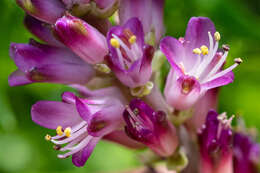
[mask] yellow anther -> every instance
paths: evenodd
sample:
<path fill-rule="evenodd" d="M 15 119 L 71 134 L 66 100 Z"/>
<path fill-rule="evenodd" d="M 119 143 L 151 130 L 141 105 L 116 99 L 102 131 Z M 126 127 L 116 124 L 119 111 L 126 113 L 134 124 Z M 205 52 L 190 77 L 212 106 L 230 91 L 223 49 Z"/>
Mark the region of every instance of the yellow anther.
<path fill-rule="evenodd" d="M 56 133 L 60 136 L 64 135 L 63 134 L 62 126 L 58 126 L 56 129 Z"/>
<path fill-rule="evenodd" d="M 195 54 L 199 54 L 198 55 L 202 53 L 202 52 L 199 48 L 195 48 L 194 50 L 193 48 L 193 53 Z"/>
<path fill-rule="evenodd" d="M 128 40 L 130 44 L 134 44 L 135 43 L 137 38 L 136 37 L 135 35 L 132 35 Z"/>
<path fill-rule="evenodd" d="M 52 137 L 51 136 L 47 134 L 45 137 L 46 142 L 47 141 L 50 141 Z"/>
<path fill-rule="evenodd" d="M 69 127 L 65 129 L 64 132 L 66 137 L 70 137 L 71 135 L 71 128 Z"/>
<path fill-rule="evenodd" d="M 202 48 L 200 48 L 203 55 L 207 55 L 209 52 L 208 47 L 204 45 L 202 46 L 200 47 Z"/>
<path fill-rule="evenodd" d="M 221 38 L 221 36 L 219 32 L 215 32 L 214 37 L 216 41 L 219 41 Z"/>
<path fill-rule="evenodd" d="M 110 40 L 110 44 L 115 48 L 119 48 L 120 46 L 120 44 L 118 40 L 114 38 L 113 38 L 111 39 Z"/>

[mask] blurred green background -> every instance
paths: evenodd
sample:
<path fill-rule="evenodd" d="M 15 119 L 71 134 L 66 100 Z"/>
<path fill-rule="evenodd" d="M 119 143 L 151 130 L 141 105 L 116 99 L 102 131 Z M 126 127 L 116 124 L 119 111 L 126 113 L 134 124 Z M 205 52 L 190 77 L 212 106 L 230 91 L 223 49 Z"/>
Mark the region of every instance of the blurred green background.
<path fill-rule="evenodd" d="M 90 159 L 84 168 L 77 168 L 73 166 L 70 159 L 61 160 L 56 157 L 57 152 L 53 150 L 51 144 L 45 141 L 44 137 L 46 133 L 52 133 L 36 125 L 31 121 L 30 114 L 30 106 L 39 100 L 59 100 L 62 92 L 70 89 L 61 85 L 47 84 L 36 84 L 25 86 L 12 88 L 8 86 L 7 79 L 9 74 L 16 69 L 15 65 L 8 55 L 8 49 L 10 42 L 26 43 L 31 36 L 25 29 L 22 23 L 24 14 L 22 10 L 17 7 L 14 0 L 0 0 L 0 20 L 1 24 L 0 31 L 0 136 L 0 172 L 39 173 L 53 173 L 57 172 L 66 173 L 76 173 L 87 172 L 91 173 L 100 172 L 113 172 L 137 166 L 138 164 L 135 152 L 113 144 L 103 142 L 99 143 Z M 228 64 L 232 64 L 233 58 L 242 57 L 244 62 L 239 68 L 235 69 L 235 74 L 236 78 L 234 83 L 228 86 L 222 87 L 220 95 L 220 112 L 225 111 L 229 114 L 242 114 L 249 128 L 254 126 L 260 129 L 260 39 L 260 0 L 195 0 L 166 0 L 165 19 L 167 34 L 175 37 L 179 37 L 184 35 L 187 22 L 191 16 L 206 16 L 212 19 L 222 36 L 222 43 L 226 43 L 230 45 L 231 49 L 229 57 Z"/>

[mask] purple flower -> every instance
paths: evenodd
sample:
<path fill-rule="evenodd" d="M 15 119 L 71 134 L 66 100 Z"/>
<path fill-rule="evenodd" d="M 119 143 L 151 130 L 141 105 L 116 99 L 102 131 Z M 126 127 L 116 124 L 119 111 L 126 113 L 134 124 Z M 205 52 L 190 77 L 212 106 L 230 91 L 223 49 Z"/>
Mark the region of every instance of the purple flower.
<path fill-rule="evenodd" d="M 84 60 L 90 64 L 94 64 L 99 63 L 103 61 L 105 56 L 108 54 L 108 49 L 106 41 L 106 38 L 96 29 L 84 21 L 78 18 L 72 16 L 68 14 L 65 15 L 56 22 L 54 29 L 54 32 L 58 39 Z"/>
<path fill-rule="evenodd" d="M 142 22 L 144 30 L 144 32 L 146 36 L 146 41 L 150 43 L 152 42 L 159 43 L 160 40 L 164 32 L 163 16 L 164 0 L 123 0 L 120 5 L 119 12 L 120 24 L 122 25 L 126 23 L 130 18 L 136 17 Z"/>
<path fill-rule="evenodd" d="M 125 85 L 131 88 L 135 88 L 136 87 L 145 85 L 149 80 L 152 74 L 151 63 L 154 52 L 154 47 L 144 44 L 144 35 L 141 22 L 136 18 L 131 18 L 126 24 L 122 26 L 117 26 L 111 28 L 107 35 L 107 42 L 109 46 L 110 52 L 108 59 L 110 66 L 119 80 Z"/>
<path fill-rule="evenodd" d="M 176 135 L 176 131 L 173 125 L 168 121 L 165 113 L 161 111 L 155 112 L 152 108 L 142 101 L 138 99 L 135 99 L 130 102 L 130 104 L 125 110 L 123 115 L 126 123 L 126 127 L 125 130 L 129 137 L 146 145 L 159 155 L 166 157 L 171 155 L 176 149 L 178 145 L 178 139 Z"/>
<path fill-rule="evenodd" d="M 91 154 L 97 143 L 101 139 L 106 135 L 120 128 L 123 124 L 122 114 L 124 110 L 124 107 L 120 101 L 112 97 L 95 97 L 84 99 L 76 97 L 73 93 L 67 92 L 62 95 L 62 102 L 52 101 L 40 101 L 33 105 L 31 112 L 33 121 L 41 126 L 52 129 L 56 129 L 57 135 L 55 136 L 46 135 L 45 139 L 55 144 L 55 149 L 66 153 L 57 155 L 60 158 L 66 158 L 72 155 L 72 162 L 77 166 L 83 166 Z"/>
<path fill-rule="evenodd" d="M 9 76 L 9 85 L 12 86 L 23 85 L 38 82 L 60 83 L 65 84 L 84 84 L 88 82 L 95 74 L 94 69 L 90 65 L 86 63 L 77 56 L 68 50 L 64 48 L 55 47 L 42 44 L 38 43 L 32 40 L 29 44 L 24 44 L 12 43 L 10 47 L 10 56 L 14 61 L 18 69 Z"/>
<path fill-rule="evenodd" d="M 260 148 L 259 144 L 255 143 L 250 137 L 244 134 L 239 133 L 235 133 L 234 138 L 233 144 L 234 146 L 234 173 L 254 173 L 258 172 L 257 169 L 257 164 L 259 164 L 260 158 Z"/>
<path fill-rule="evenodd" d="M 25 13 L 27 13 L 36 18 L 47 23 L 54 24 L 57 19 L 61 17 L 64 13 L 66 9 L 64 4 L 59 0 L 16 0 L 17 4 L 27 12 Z"/>
<path fill-rule="evenodd" d="M 232 152 L 232 147 L 231 149 L 232 141 L 232 136 L 231 123 L 233 116 L 228 120 L 225 113 L 218 115 L 218 113 L 214 111 L 209 111 L 207 117 L 206 122 L 199 131 L 198 135 L 200 154 L 200 168 L 201 173 L 220 173 L 224 172 L 227 173 L 233 173 Z"/>
<path fill-rule="evenodd" d="M 216 32 L 213 24 L 210 19 L 202 17 L 193 17 L 189 21 L 185 37 L 178 40 L 171 37 L 167 37 L 162 40 L 160 44 L 160 49 L 166 56 L 172 67 L 167 79 L 166 86 L 164 93 L 168 103 L 175 108 L 180 110 L 187 109 L 194 105 L 206 92 L 207 90 L 228 84 L 234 81 L 234 76 L 232 70 L 243 61 L 239 58 L 235 59 L 235 64 L 224 70 L 221 70 L 228 54 L 229 47 L 223 45 L 224 53 L 218 51 L 218 47 L 220 38 L 220 34 Z"/>

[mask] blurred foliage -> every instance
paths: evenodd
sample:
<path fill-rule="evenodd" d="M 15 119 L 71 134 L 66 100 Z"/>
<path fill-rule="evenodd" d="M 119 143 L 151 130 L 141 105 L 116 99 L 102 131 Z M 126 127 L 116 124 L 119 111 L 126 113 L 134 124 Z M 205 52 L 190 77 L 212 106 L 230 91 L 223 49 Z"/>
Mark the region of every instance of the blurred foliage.
<path fill-rule="evenodd" d="M 70 159 L 61 160 L 56 157 L 56 153 L 49 144 L 44 139 L 45 133 L 53 133 L 36 125 L 31 121 L 30 114 L 30 106 L 39 100 L 59 100 L 62 92 L 72 89 L 60 85 L 48 84 L 36 84 L 25 86 L 12 88 L 8 86 L 7 79 L 9 74 L 16 69 L 14 64 L 8 54 L 8 49 L 10 42 L 28 42 L 28 38 L 33 37 L 25 29 L 22 23 L 24 14 L 22 10 L 17 7 L 14 0 L 0 0 L 0 9 L 1 13 L 0 18 L 1 23 L 0 32 L 0 115 L 0 172 L 8 172 L 31 173 L 36 172 L 43 173 L 48 172 L 52 173 L 59 172 L 63 173 L 100 172 L 106 172 L 130 168 L 138 165 L 135 152 L 113 144 L 102 142 L 97 146 L 93 154 L 84 168 L 77 168 L 73 166 Z M 185 0 L 166 0 L 165 17 L 166 33 L 177 38 L 184 35 L 187 22 L 191 16 L 206 16 L 211 18 L 216 25 L 217 29 L 222 35 L 223 41 L 231 46 L 228 64 L 232 64 L 233 58 L 239 57 L 243 57 L 244 63 L 234 71 L 236 78 L 234 83 L 228 86 L 222 87 L 219 102 L 220 112 L 226 111 L 229 114 L 237 114 L 243 116 L 248 126 L 260 128 L 260 76 L 260 0 Z"/>

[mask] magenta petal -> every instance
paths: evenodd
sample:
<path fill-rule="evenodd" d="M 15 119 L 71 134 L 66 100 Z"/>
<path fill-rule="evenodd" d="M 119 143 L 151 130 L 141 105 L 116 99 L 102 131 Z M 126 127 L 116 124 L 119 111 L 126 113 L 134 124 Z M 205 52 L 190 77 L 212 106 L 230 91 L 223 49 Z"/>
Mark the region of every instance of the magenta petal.
<path fill-rule="evenodd" d="M 192 17 L 189 22 L 186 30 L 185 41 L 188 42 L 189 47 L 192 49 L 201 47 L 203 45 L 207 45 L 205 46 L 209 47 L 209 39 L 208 32 L 210 32 L 213 37 L 216 30 L 214 24 L 209 18 L 203 17 Z"/>
<path fill-rule="evenodd" d="M 82 121 L 81 117 L 78 114 L 76 109 L 74 105 L 66 103 L 54 101 L 40 101 L 38 102 L 32 106 L 31 111 L 32 120 L 36 123 L 46 128 L 55 129 L 59 126 L 66 127 L 70 127 Z"/>
<path fill-rule="evenodd" d="M 231 70 L 231 72 L 229 72 L 223 76 L 220 77 L 206 83 L 202 84 L 202 88 L 206 90 L 219 87 L 225 85 L 226 85 L 233 82 L 234 80 L 234 74 Z"/>
<path fill-rule="evenodd" d="M 80 151 L 72 155 L 72 161 L 75 166 L 80 167 L 84 166 L 84 165 L 92 153 L 97 143 L 99 142 L 100 138 L 92 137 L 94 138 L 90 139 L 89 143 Z"/>
<path fill-rule="evenodd" d="M 13 72 L 8 78 L 8 82 L 10 86 L 17 86 L 29 84 L 33 82 L 34 81 L 29 80 L 25 74 L 20 70 L 17 70 Z"/>
<path fill-rule="evenodd" d="M 20 0 L 16 0 L 17 4 L 22 8 L 29 14 L 40 20 L 51 24 L 55 23 L 55 21 L 63 15 L 66 9 L 65 10 L 65 5 L 59 0 Z"/>
<path fill-rule="evenodd" d="M 52 26 L 46 23 L 40 21 L 28 15 L 26 15 L 24 19 L 24 24 L 29 31 L 36 36 L 41 40 L 53 46 L 64 47 L 64 45 L 57 40 L 55 38 L 52 33 L 51 28 Z"/>
<path fill-rule="evenodd" d="M 164 54 L 170 63 L 172 67 L 176 72 L 178 76 L 182 75 L 183 73 L 181 68 L 180 67 L 180 63 L 185 63 L 184 66 L 186 63 L 183 61 L 185 57 L 185 50 L 183 46 L 180 41 L 174 38 L 167 36 L 169 37 L 165 37 L 160 43 L 160 49 Z"/>
<path fill-rule="evenodd" d="M 105 56 L 108 54 L 108 49 L 106 41 L 106 38 L 96 29 L 84 21 L 78 18 L 74 17 L 70 15 L 66 15 L 56 21 L 54 31 L 59 40 L 67 46 L 74 52 L 84 60 L 89 63 L 94 64 L 99 63 L 103 61 Z"/>
<path fill-rule="evenodd" d="M 87 104 L 84 103 L 83 99 L 77 98 L 76 96 L 76 107 L 78 112 L 82 119 L 83 119 L 88 122 L 89 122 L 91 114 L 90 110 L 87 105 Z"/>

